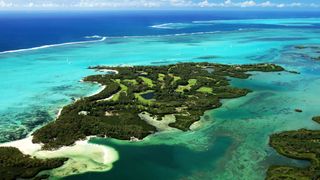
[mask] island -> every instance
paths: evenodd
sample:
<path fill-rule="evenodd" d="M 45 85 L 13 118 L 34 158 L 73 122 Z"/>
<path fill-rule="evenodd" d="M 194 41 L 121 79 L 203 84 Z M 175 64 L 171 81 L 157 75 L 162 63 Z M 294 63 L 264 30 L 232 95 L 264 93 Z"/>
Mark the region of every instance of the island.
<path fill-rule="evenodd" d="M 155 127 L 143 120 L 147 116 L 154 118 L 155 120 L 162 121 L 166 116 L 171 115 L 174 120 L 167 125 L 187 132 L 192 124 L 200 119 L 204 112 L 221 106 L 220 99 L 235 98 L 247 95 L 251 91 L 248 89 L 243 89 L 230 86 L 228 77 L 245 79 L 251 75 L 245 72 L 253 71 L 272 72 L 285 70 L 282 67 L 272 64 L 236 65 L 226 65 L 206 63 L 180 63 L 180 64 L 160 66 L 111 67 L 105 66 L 89 67 L 98 71 L 104 71 L 108 73 L 90 76 L 84 79 L 85 82 L 95 82 L 100 84 L 106 88 L 94 96 L 81 99 L 63 109 L 58 119 L 41 128 L 34 133 L 33 143 L 44 143 L 43 149 L 55 149 L 64 146 L 72 145 L 75 141 L 86 138 L 88 136 L 110 137 L 122 140 L 141 139 L 157 131 Z"/>
<path fill-rule="evenodd" d="M 285 70 L 281 66 L 270 64 L 228 65 L 209 63 L 181 63 L 177 64 L 158 66 L 138 66 L 118 67 L 102 66 L 90 67 L 90 69 L 105 73 L 90 76 L 83 79 L 84 82 L 98 83 L 104 88 L 98 93 L 92 96 L 80 99 L 62 109 L 58 118 L 54 121 L 33 132 L 33 143 L 42 145 L 42 149 L 47 150 L 55 150 L 65 146 L 73 145 L 76 141 L 85 139 L 90 136 L 107 137 L 123 140 L 140 140 L 151 134 L 158 132 L 161 128 L 157 127 L 157 123 L 164 123 L 167 127 L 179 129 L 183 131 L 188 131 L 191 125 L 199 120 L 204 115 L 205 111 L 214 109 L 222 106 L 220 100 L 241 97 L 247 95 L 251 90 L 231 86 L 230 81 L 231 78 L 247 79 L 251 74 L 247 73 L 252 71 L 269 72 L 277 72 Z M 58 159 L 40 160 L 29 156 L 25 156 L 15 148 L 10 148 L 0 147 L 0 166 L 3 173 L 10 177 L 17 177 L 21 178 L 32 177 L 42 170 L 52 169 L 62 165 L 66 159 Z M 30 165 L 24 172 L 21 172 L 25 166 L 25 162 L 34 162 L 37 166 Z M 13 157 L 16 163 L 10 163 Z"/>
<path fill-rule="evenodd" d="M 304 168 L 285 166 L 274 166 L 270 167 L 267 173 L 267 180 L 290 179 L 304 179 L 308 180 L 315 179 L 320 179 L 320 130 L 314 130 L 300 129 L 302 130 L 284 132 L 272 135 L 269 143 L 277 152 L 285 156 L 290 158 L 302 160 L 306 160 L 311 162 L 310 166 Z M 320 116 L 312 118 L 315 122 L 320 123 Z"/>

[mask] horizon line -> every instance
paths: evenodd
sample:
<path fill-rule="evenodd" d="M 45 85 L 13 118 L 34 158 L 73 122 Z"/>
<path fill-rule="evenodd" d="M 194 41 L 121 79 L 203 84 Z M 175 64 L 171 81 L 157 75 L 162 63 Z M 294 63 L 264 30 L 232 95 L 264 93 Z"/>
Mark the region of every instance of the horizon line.
<path fill-rule="evenodd" d="M 0 8 L 0 13 L 6 11 L 4 12 L 15 11 L 29 11 L 27 12 L 34 11 L 85 11 L 193 11 L 197 12 L 202 11 L 315 11 L 320 13 L 319 10 L 320 8 L 316 7 L 310 8 L 305 7 L 303 8 L 294 8 L 290 7 L 284 8 L 268 8 L 246 7 L 244 8 Z"/>

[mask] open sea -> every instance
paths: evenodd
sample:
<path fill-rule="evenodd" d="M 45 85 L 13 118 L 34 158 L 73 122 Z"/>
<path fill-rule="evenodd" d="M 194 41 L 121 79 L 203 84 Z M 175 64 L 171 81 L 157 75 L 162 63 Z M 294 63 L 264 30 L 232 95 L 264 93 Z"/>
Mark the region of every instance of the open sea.
<path fill-rule="evenodd" d="M 252 72 L 253 76 L 246 80 L 231 79 L 234 86 L 248 88 L 255 91 L 244 97 L 231 100 L 224 100 L 222 108 L 205 112 L 207 118 L 203 118 L 193 130 L 188 132 L 174 131 L 157 133 L 140 142 L 128 142 L 111 139 L 91 138 L 90 143 L 108 146 L 116 150 L 120 158 L 112 165 L 112 169 L 106 172 L 95 172 L 63 177 L 53 177 L 59 179 L 74 179 L 167 180 L 229 180 L 240 179 L 257 180 L 264 179 L 267 168 L 271 165 L 293 165 L 301 167 L 308 165 L 305 161 L 292 160 L 279 155 L 268 145 L 269 135 L 278 132 L 303 128 L 320 129 L 319 125 L 310 120 L 312 116 L 320 115 L 319 103 L 320 77 L 320 61 L 315 59 L 320 58 L 320 12 L 265 11 L 146 11 L 48 12 L 0 12 L 0 142 L 6 142 L 24 138 L 35 129 L 55 119 L 59 110 L 64 106 L 72 103 L 74 99 L 90 95 L 99 90 L 99 85 L 79 82 L 83 77 L 97 73 L 87 68 L 91 65 L 162 65 L 183 62 L 210 62 L 230 64 L 275 63 L 283 66 L 288 70 L 297 71 L 301 74 L 283 73 L 266 73 Z M 294 47 L 306 44 L 314 48 L 300 49 Z M 304 113 L 295 113 L 296 108 L 302 109 Z M 203 56 L 210 56 L 215 58 L 203 60 Z"/>

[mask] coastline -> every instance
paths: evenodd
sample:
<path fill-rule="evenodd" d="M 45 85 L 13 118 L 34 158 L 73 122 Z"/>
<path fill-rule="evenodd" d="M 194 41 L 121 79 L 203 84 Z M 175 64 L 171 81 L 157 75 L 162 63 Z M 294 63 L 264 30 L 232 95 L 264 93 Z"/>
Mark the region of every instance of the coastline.
<path fill-rule="evenodd" d="M 157 131 L 162 131 L 174 128 L 184 131 L 188 131 L 193 124 L 199 120 L 199 116 L 203 115 L 199 109 L 193 109 L 190 105 L 182 103 L 176 104 L 182 101 L 174 101 L 176 108 L 167 108 L 164 114 L 175 114 L 176 119 L 172 118 L 165 118 L 161 122 L 149 117 L 144 114 L 141 118 L 141 114 L 126 114 L 126 111 L 122 111 L 124 104 L 115 102 L 104 102 L 119 109 L 112 109 L 116 112 L 114 117 L 109 118 L 113 121 L 105 121 L 105 116 L 110 116 L 110 113 L 101 113 L 101 116 L 94 118 L 91 116 L 85 116 L 89 113 L 94 111 L 105 112 L 105 108 L 100 106 L 95 108 L 97 100 L 108 100 L 114 93 L 114 91 L 120 92 L 125 91 L 129 88 L 133 88 L 131 84 L 126 84 L 126 78 L 122 82 L 111 79 L 109 84 L 100 79 L 107 78 L 107 75 L 101 74 L 93 76 L 89 76 L 81 81 L 84 82 L 93 82 L 102 85 L 101 89 L 91 96 L 103 91 L 107 85 L 115 89 L 103 92 L 103 96 L 92 97 L 93 99 L 88 101 L 84 98 L 79 100 L 72 104 L 60 120 L 51 124 L 51 128 L 45 127 L 35 132 L 34 142 L 43 143 L 46 149 L 54 149 L 70 145 L 88 136 L 104 136 L 116 138 L 124 140 L 129 140 L 133 137 L 141 139 Z M 212 64 L 200 64 L 203 66 L 196 66 L 191 63 L 170 65 L 175 67 L 177 72 L 182 68 L 197 68 L 202 71 L 201 67 L 211 65 L 218 71 L 223 71 L 222 76 L 228 76 L 235 67 L 242 70 L 231 75 L 236 78 L 247 79 L 250 75 L 245 73 L 253 70 L 265 72 L 283 71 L 282 67 L 271 64 L 253 64 L 238 66 Z M 251 91 L 244 89 L 234 89 L 230 86 L 226 78 L 221 78 L 221 88 L 225 90 L 218 95 L 205 92 L 197 93 L 196 91 L 197 88 L 188 93 L 196 93 L 199 98 L 192 98 L 188 100 L 193 103 L 206 101 L 201 107 L 203 110 L 214 109 L 220 106 L 220 99 L 242 97 Z M 131 94 L 121 98 L 133 97 L 139 101 L 132 101 L 132 107 L 140 108 L 136 112 L 150 110 L 154 117 L 162 117 L 163 112 L 149 106 L 149 101 L 142 98 L 139 99 L 139 94 L 134 94 L 130 91 Z M 103 69 L 105 73 L 112 71 L 116 73 L 120 71 L 128 69 L 127 67 L 119 67 L 112 69 L 107 66 L 98 66 L 92 69 L 100 70 Z M 90 127 L 90 123 L 100 125 L 98 129 L 94 131 L 88 130 L 87 132 L 81 131 L 87 127 Z M 150 69 L 144 69 L 145 67 L 137 66 L 135 77 L 139 77 L 140 69 L 142 67 L 146 74 L 150 73 Z M 124 127 L 119 127 L 115 125 L 108 125 L 114 121 L 124 123 Z M 144 87 L 150 89 L 155 88 L 148 85 L 148 81 L 142 79 Z M 162 68 L 163 73 L 172 67 L 167 66 L 159 67 L 152 68 Z M 144 123 L 136 121 L 135 115 L 146 121 Z M 54 129 L 62 129 L 67 133 L 60 134 Z M 188 83 L 196 74 L 188 75 L 189 78 Z M 209 86 L 203 83 L 198 84 L 198 88 L 204 86 Z M 69 123 L 72 127 L 66 128 L 64 123 Z M 128 115 L 134 120 L 128 121 Z M 188 96 L 183 93 L 178 97 Z M 55 137 L 51 142 L 48 137 Z M 214 80 L 206 83 L 208 83 L 215 84 Z M 83 107 L 87 107 L 84 114 Z M 67 136 L 70 134 L 77 134 L 74 136 Z M 79 118 L 74 120 L 73 115 Z M 137 127 L 138 131 L 131 130 Z M 208 103 L 208 97 L 212 97 Z M 210 75 L 209 72 L 203 76 Z M 82 121 L 84 124 L 77 124 Z M 145 89 L 141 93 L 147 92 Z M 172 101 L 164 98 L 164 100 Z M 117 131 L 125 131 L 120 133 Z M 77 130 L 80 126 L 82 128 Z M 229 68 L 226 70 L 223 68 Z M 162 83 L 158 81 L 156 83 Z M 220 92 L 218 88 L 217 92 Z M 142 106 L 137 106 L 137 104 Z"/>
<path fill-rule="evenodd" d="M 43 144 L 36 144 L 32 143 L 33 136 L 29 136 L 29 137 L 22 140 L 6 143 L 0 146 L 9 146 L 17 148 L 24 153 L 29 155 L 43 159 L 46 158 L 61 158 L 59 157 L 70 158 L 63 166 L 49 171 L 53 177 L 63 177 L 75 174 L 80 174 L 88 172 L 98 172 L 111 170 L 113 165 L 112 164 L 120 158 L 116 150 L 110 147 L 105 146 L 101 145 L 90 144 L 88 141 L 89 138 L 94 137 L 98 134 L 91 134 L 94 136 L 89 136 L 84 140 L 75 140 L 74 145 L 70 146 L 59 146 L 62 147 L 52 151 L 45 151 L 41 149 Z M 139 115 L 141 119 L 145 120 L 149 125 L 153 125 L 159 132 L 182 128 L 179 126 L 169 126 L 170 124 L 179 123 L 178 120 L 171 115 L 166 116 L 160 121 L 151 116 L 147 113 L 143 113 Z M 102 86 L 96 92 L 89 96 L 93 96 L 102 92 L 106 88 L 107 84 L 101 84 L 96 81 L 92 81 Z M 256 67 L 249 66 L 245 68 L 266 68 L 265 65 L 260 65 Z M 57 115 L 56 119 L 60 117 L 63 109 L 60 109 Z M 242 93 L 241 88 L 237 93 L 242 96 L 246 95 L 246 93 Z M 131 136 L 131 140 L 134 141 L 138 140 L 137 136 Z M 190 112 L 185 112 L 182 117 L 188 117 L 184 114 L 190 115 Z M 196 122 L 189 122 L 191 127 Z M 229 66 L 229 68 L 233 69 L 233 66 Z M 44 133 L 50 133 L 50 130 Z M 268 68 L 264 71 L 268 72 Z M 242 74 L 247 78 L 246 74 Z M 80 82 L 88 82 L 83 80 Z M 180 108 L 178 113 L 182 111 Z M 241 74 L 240 72 L 239 76 L 242 77 Z M 110 72 L 108 69 L 105 71 Z M 271 67 L 275 67 L 272 64 Z M 216 101 L 211 103 L 217 103 Z M 66 129 L 67 132 L 70 129 Z M 246 70 L 249 71 L 250 69 Z"/>
<path fill-rule="evenodd" d="M 153 65 L 158 66 L 177 63 L 205 61 L 226 64 L 241 64 L 267 62 L 285 66 L 289 70 L 295 70 L 300 74 L 275 73 L 269 76 L 254 72 L 252 77 L 244 81 L 230 81 L 233 86 L 252 89 L 253 92 L 244 97 L 228 100 L 221 100 L 222 106 L 208 112 L 210 119 L 203 118 L 190 126 L 190 131 L 169 132 L 165 131 L 150 135 L 141 142 L 132 142 L 102 137 L 91 138 L 88 143 L 114 147 L 119 153 L 121 157 L 110 171 L 97 173 L 88 173 L 69 177 L 65 179 L 121 179 L 124 175 L 134 180 L 143 177 L 166 179 L 181 179 L 175 177 L 180 174 L 186 179 L 231 179 L 236 177 L 252 179 L 264 179 L 269 165 L 283 165 L 294 167 L 307 167 L 309 162 L 284 157 L 268 144 L 270 135 L 303 128 L 314 131 L 319 126 L 310 120 L 311 115 L 319 114 L 317 107 L 320 101 L 317 97 L 317 89 L 320 89 L 320 64 L 308 58 L 315 55 L 315 49 L 305 47 L 320 44 L 317 27 L 303 27 L 308 21 L 292 23 L 296 27 L 286 27 L 279 25 L 267 25 L 250 23 L 242 25 L 235 20 L 264 21 L 263 18 L 277 18 L 290 19 L 291 16 L 305 18 L 317 17 L 319 13 L 306 11 L 301 12 L 288 11 L 276 13 L 260 12 L 210 12 L 214 17 L 200 15 L 204 13 L 180 12 L 160 12 L 167 16 L 163 20 L 160 16 L 142 12 L 150 21 L 146 23 L 142 22 L 126 24 L 127 20 L 139 21 L 138 17 L 125 17 L 105 32 L 107 39 L 102 42 L 69 45 L 29 51 L 0 54 L 1 66 L 3 73 L 1 97 L 3 113 L 1 130 L 4 138 L 10 141 L 27 137 L 33 139 L 28 132 L 37 130 L 31 127 L 21 135 L 20 124 L 26 122 L 35 125 L 43 118 L 48 118 L 44 125 L 67 113 L 65 105 L 76 103 L 87 96 L 95 95 L 99 91 L 107 92 L 100 84 L 85 82 L 86 84 L 78 83 L 85 75 L 98 73 L 103 75 L 107 73 L 88 70 L 88 65 L 102 65 L 123 66 L 120 64 L 145 65 Z M 40 35 L 36 29 L 24 39 L 23 36 L 27 28 L 11 29 L 12 37 L 3 36 L 5 41 L 9 40 L 5 50 L 19 50 L 18 46 L 28 48 L 59 43 L 54 35 L 50 37 L 41 34 L 41 29 L 46 29 L 48 23 L 43 23 L 44 27 L 39 27 Z M 61 43 L 77 41 L 76 37 L 82 32 L 79 41 L 97 40 L 101 38 L 83 39 L 81 36 L 99 34 L 99 28 L 110 25 L 98 22 L 91 33 L 84 32 L 88 29 L 94 20 L 90 14 L 87 21 L 72 22 L 80 24 L 73 32 L 63 28 L 68 22 L 58 23 L 61 19 L 51 18 L 58 21 L 55 27 L 61 31 Z M 223 20 L 230 19 L 236 22 L 231 25 L 217 24 L 204 27 L 196 25 L 182 30 L 157 30 L 148 26 L 168 22 L 185 23 L 205 23 L 215 18 Z M 118 28 L 121 23 L 126 25 L 133 36 L 137 30 L 141 37 L 123 37 L 129 30 Z M 3 19 L 9 24 L 3 31 L 11 27 L 16 27 L 11 18 Z M 201 33 L 209 30 L 221 30 L 215 34 Z M 43 21 L 35 22 L 26 24 L 38 26 Z M 302 113 L 293 112 L 295 108 L 302 109 Z M 109 21 L 99 17 L 96 22 Z M 63 38 L 65 34 L 71 34 L 68 40 Z M 114 31 L 119 37 L 110 37 Z M 159 35 L 151 36 L 154 32 L 160 32 Z M 204 154 L 203 159 L 193 155 L 200 155 Z M 22 45 L 23 40 L 31 40 Z M 50 117 L 41 112 L 49 112 Z M 66 128 L 63 132 L 68 132 L 71 128 Z M 176 37 L 173 33 L 182 33 Z M 106 109 L 112 116 L 112 110 Z M 277 19 L 274 23 L 280 23 Z"/>
<path fill-rule="evenodd" d="M 89 136 L 84 140 L 76 141 L 74 145 L 70 146 L 62 147 L 56 150 L 48 151 L 42 150 L 42 144 L 36 144 L 32 142 L 33 137 L 31 132 L 27 137 L 22 139 L 4 143 L 0 144 L 0 147 L 13 147 L 18 149 L 24 154 L 32 156 L 38 158 L 42 159 L 53 158 L 68 158 L 69 160 L 62 166 L 58 168 L 54 169 L 48 171 L 51 176 L 58 177 L 62 177 L 89 172 L 103 172 L 111 170 L 113 165 L 112 164 L 119 159 L 119 155 L 117 151 L 110 147 L 101 145 L 91 144 L 89 142 L 90 138 L 95 136 Z M 100 87 L 97 91 L 91 94 L 88 94 L 88 96 L 93 96 L 103 91 L 107 87 L 98 83 Z M 62 112 L 63 108 L 59 108 L 58 112 L 54 121 L 59 118 Z"/>
<path fill-rule="evenodd" d="M 0 144 L 0 147 L 13 147 L 19 149 L 22 153 L 38 158 L 42 159 L 59 158 L 69 158 L 64 165 L 60 167 L 55 169 L 49 170 L 49 174 L 55 177 L 62 177 L 89 172 L 103 172 L 111 170 L 113 166 L 113 163 L 119 159 L 119 155 L 117 151 L 113 148 L 101 145 L 91 144 L 88 142 L 91 137 L 89 137 L 85 140 L 77 141 L 73 146 L 63 147 L 59 149 L 51 151 L 47 151 L 41 150 L 42 145 L 32 143 L 33 136 L 26 137 L 27 138 L 2 144 Z"/>
<path fill-rule="evenodd" d="M 119 73 L 117 70 L 109 69 L 99 69 L 95 71 L 100 72 L 106 72 L 104 73 L 112 72 L 116 74 L 120 74 Z"/>
<path fill-rule="evenodd" d="M 105 85 L 102 85 L 98 83 L 94 83 L 97 84 L 101 87 L 98 89 L 98 90 L 92 93 L 85 97 L 88 97 L 96 95 L 102 92 L 106 87 Z"/>

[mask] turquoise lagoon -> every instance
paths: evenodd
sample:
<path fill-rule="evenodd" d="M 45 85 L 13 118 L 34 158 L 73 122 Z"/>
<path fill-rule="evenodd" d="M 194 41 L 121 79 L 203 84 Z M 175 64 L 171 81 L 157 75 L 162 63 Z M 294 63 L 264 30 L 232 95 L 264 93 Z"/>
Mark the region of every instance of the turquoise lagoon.
<path fill-rule="evenodd" d="M 296 74 L 284 72 L 278 73 L 264 73 L 252 72 L 253 76 L 246 80 L 231 79 L 234 86 L 250 88 L 255 91 L 246 97 L 230 100 L 225 100 L 223 107 L 215 110 L 207 111 L 200 122 L 190 132 L 173 131 L 157 133 L 140 142 L 129 142 L 110 139 L 91 138 L 90 143 L 105 145 L 115 148 L 119 154 L 119 158 L 111 171 L 101 173 L 89 173 L 66 177 L 66 179 L 198 179 L 263 179 L 268 166 L 272 164 L 289 164 L 299 166 L 307 166 L 307 162 L 288 159 L 277 154 L 273 149 L 268 146 L 268 136 L 276 132 L 302 128 L 319 129 L 319 125 L 310 120 L 312 116 L 319 115 L 320 62 L 311 58 L 320 56 L 320 30 L 316 28 L 307 28 L 320 21 L 317 19 L 288 19 L 286 20 L 252 20 L 238 22 L 252 24 L 262 23 L 274 24 L 284 28 L 255 28 L 241 29 L 237 31 L 200 33 L 158 36 L 124 37 L 107 38 L 103 41 L 62 45 L 53 47 L 0 54 L 0 141 L 4 142 L 22 138 L 36 128 L 54 119 L 59 109 L 78 98 L 89 95 L 100 89 L 98 85 L 79 82 L 84 76 L 97 73 L 88 69 L 89 66 L 100 65 L 159 65 L 182 62 L 200 62 L 205 61 L 232 64 L 242 64 L 267 62 L 279 64 L 290 70 L 298 71 L 302 74 Z M 186 26 L 176 25 L 181 29 L 213 22 L 193 22 Z M 311 45 L 317 47 L 310 49 L 296 49 L 295 45 Z M 296 108 L 302 109 L 304 113 L 295 113 Z M 231 23 L 228 21 L 220 21 L 215 23 Z M 168 24 L 174 28 L 176 24 Z"/>

